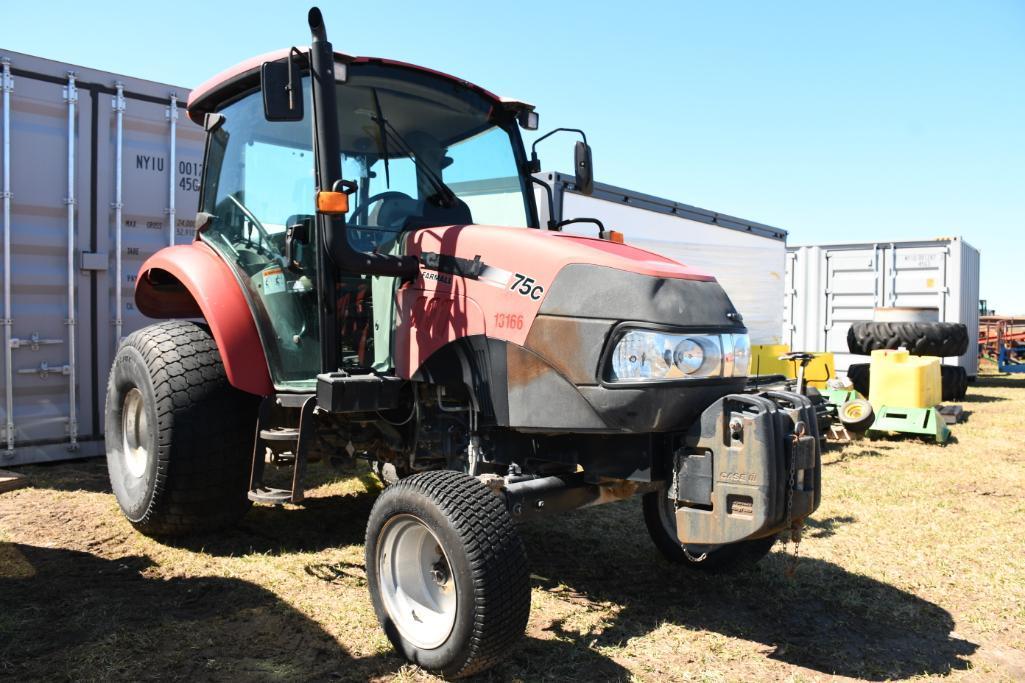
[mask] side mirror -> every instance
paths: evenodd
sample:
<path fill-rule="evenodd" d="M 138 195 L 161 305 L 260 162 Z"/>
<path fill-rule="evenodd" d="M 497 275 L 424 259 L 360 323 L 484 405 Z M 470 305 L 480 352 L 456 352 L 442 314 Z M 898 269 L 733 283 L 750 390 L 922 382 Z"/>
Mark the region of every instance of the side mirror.
<path fill-rule="evenodd" d="M 286 228 L 285 247 L 285 256 L 287 267 L 294 272 L 302 272 L 301 246 L 309 245 L 313 217 L 309 216 L 292 216 L 288 222 L 293 223 Z"/>
<path fill-rule="evenodd" d="M 292 59 L 291 52 L 288 59 L 263 63 L 261 70 L 261 86 L 263 97 L 265 118 L 269 121 L 301 121 L 304 117 L 302 82 L 301 73 L 298 62 Z"/>
<path fill-rule="evenodd" d="M 575 144 L 574 156 L 575 184 L 579 192 L 586 195 L 591 195 L 593 191 L 593 170 L 591 150 L 590 146 L 586 142 L 578 141 Z"/>

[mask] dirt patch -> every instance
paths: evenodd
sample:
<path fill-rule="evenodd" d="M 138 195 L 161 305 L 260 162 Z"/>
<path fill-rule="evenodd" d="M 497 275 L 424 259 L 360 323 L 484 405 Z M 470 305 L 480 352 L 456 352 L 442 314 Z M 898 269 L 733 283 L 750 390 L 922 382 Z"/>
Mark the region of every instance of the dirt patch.
<path fill-rule="evenodd" d="M 721 578 L 697 576 L 661 561 L 647 538 L 637 500 L 573 513 L 521 527 L 531 560 L 533 608 L 526 638 L 515 654 L 487 678 L 498 680 L 817 680 L 837 677 L 872 680 L 942 677 L 983 680 L 1022 680 L 1025 657 L 1025 537 L 1019 524 L 1025 509 L 1025 464 L 1021 457 L 1020 425 L 1025 379 L 984 378 L 968 390 L 976 399 L 968 422 L 953 427 L 958 443 L 941 447 L 918 439 L 863 441 L 826 454 L 823 505 L 808 525 L 795 578 L 784 575 L 793 559 L 779 547 L 752 572 Z M 375 620 L 367 595 L 362 560 L 362 534 L 378 485 L 366 471 L 342 477 L 315 466 L 305 505 L 253 509 L 234 531 L 169 544 L 142 537 L 124 521 L 110 492 L 103 463 L 97 460 L 20 469 L 30 487 L 0 495 L 0 674 L 12 679 L 331 680 L 426 680 L 432 677 L 395 657 Z"/>

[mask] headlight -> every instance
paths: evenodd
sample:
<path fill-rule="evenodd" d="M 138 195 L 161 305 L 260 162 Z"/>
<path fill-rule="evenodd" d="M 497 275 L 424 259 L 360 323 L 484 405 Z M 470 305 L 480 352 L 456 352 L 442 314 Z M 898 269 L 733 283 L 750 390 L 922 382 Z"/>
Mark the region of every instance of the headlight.
<path fill-rule="evenodd" d="M 751 358 L 751 346 L 749 336 L 745 335 L 723 335 L 724 342 L 729 348 L 724 347 L 724 376 L 744 377 L 748 375 Z"/>
<path fill-rule="evenodd" d="M 673 346 L 667 335 L 638 331 L 631 331 L 622 337 L 614 350 L 612 358 L 612 373 L 615 378 L 638 380 L 652 379 L 664 377 L 672 367 L 673 355 Z"/>
<path fill-rule="evenodd" d="M 750 357 L 750 343 L 746 334 L 681 334 L 643 330 L 628 330 L 618 341 L 612 352 L 608 378 L 609 382 L 635 382 L 740 376 L 746 376 Z"/>

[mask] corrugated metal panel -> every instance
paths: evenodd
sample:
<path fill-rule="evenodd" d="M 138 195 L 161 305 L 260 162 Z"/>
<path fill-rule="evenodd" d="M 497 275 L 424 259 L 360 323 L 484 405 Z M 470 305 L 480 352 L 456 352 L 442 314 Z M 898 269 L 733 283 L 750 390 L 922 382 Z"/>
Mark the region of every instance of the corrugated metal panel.
<path fill-rule="evenodd" d="M 588 196 L 577 193 L 570 179 L 555 173 L 541 173 L 537 177 L 555 186 L 557 213 L 565 218 L 586 216 L 600 219 L 607 228 L 625 232 L 627 243 L 668 257 L 715 275 L 743 317 L 755 344 L 780 344 L 783 313 L 786 232 L 772 227 L 617 187 L 596 183 L 593 193 Z M 575 224 L 564 228 L 567 233 L 595 235 L 598 228 L 589 224 Z M 548 201 L 539 193 L 538 206 L 543 208 Z"/>
<path fill-rule="evenodd" d="M 846 335 L 852 322 L 872 319 L 873 307 L 880 306 L 934 307 L 938 309 L 940 321 L 965 323 L 971 340 L 978 336 L 979 252 L 959 238 L 928 240 L 790 247 L 786 275 L 789 286 L 783 332 L 794 350 L 831 351 L 836 355 L 836 369 L 844 372 L 850 363 L 866 362 L 866 358 L 848 353 Z M 944 359 L 944 363 L 960 365 L 972 376 L 978 375 L 978 361 L 975 346 L 970 344 L 968 352 L 960 357 Z"/>
<path fill-rule="evenodd" d="M 143 259 L 171 240 L 170 210 L 174 208 L 177 240 L 189 242 L 197 195 L 193 187 L 202 155 L 203 131 L 187 120 L 181 107 L 188 90 L 0 50 L 11 76 L 5 99 L 4 148 L 10 150 L 4 186 L 9 185 L 8 217 L 3 226 L 10 244 L 8 326 L 11 341 L 0 380 L 3 436 L 0 464 L 19 464 L 102 453 L 102 415 L 107 373 L 115 348 L 118 218 L 121 226 L 121 277 L 124 308 L 123 335 L 147 323 L 131 307 L 134 277 Z M 118 195 L 117 131 L 121 131 L 121 191 Z M 174 202 L 170 202 L 172 182 L 175 187 Z"/>

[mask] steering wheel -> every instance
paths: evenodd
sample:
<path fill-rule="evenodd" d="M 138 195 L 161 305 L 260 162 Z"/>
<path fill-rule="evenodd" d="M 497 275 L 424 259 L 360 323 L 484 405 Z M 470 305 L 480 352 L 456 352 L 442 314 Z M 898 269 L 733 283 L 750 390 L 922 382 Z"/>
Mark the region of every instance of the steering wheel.
<path fill-rule="evenodd" d="M 267 246 L 267 253 L 273 253 L 273 243 L 269 234 L 263 225 L 249 209 L 236 197 L 232 194 L 228 194 L 227 198 L 231 200 L 254 226 L 256 227 L 261 239 Z"/>
<path fill-rule="evenodd" d="M 357 225 L 361 223 L 366 223 L 369 219 L 369 208 L 377 202 L 392 199 L 402 199 L 414 202 L 416 201 L 406 193 L 388 190 L 372 195 L 359 207 L 354 211 L 352 215 L 347 221 L 347 225 Z M 362 221 L 356 220 L 362 216 Z"/>

